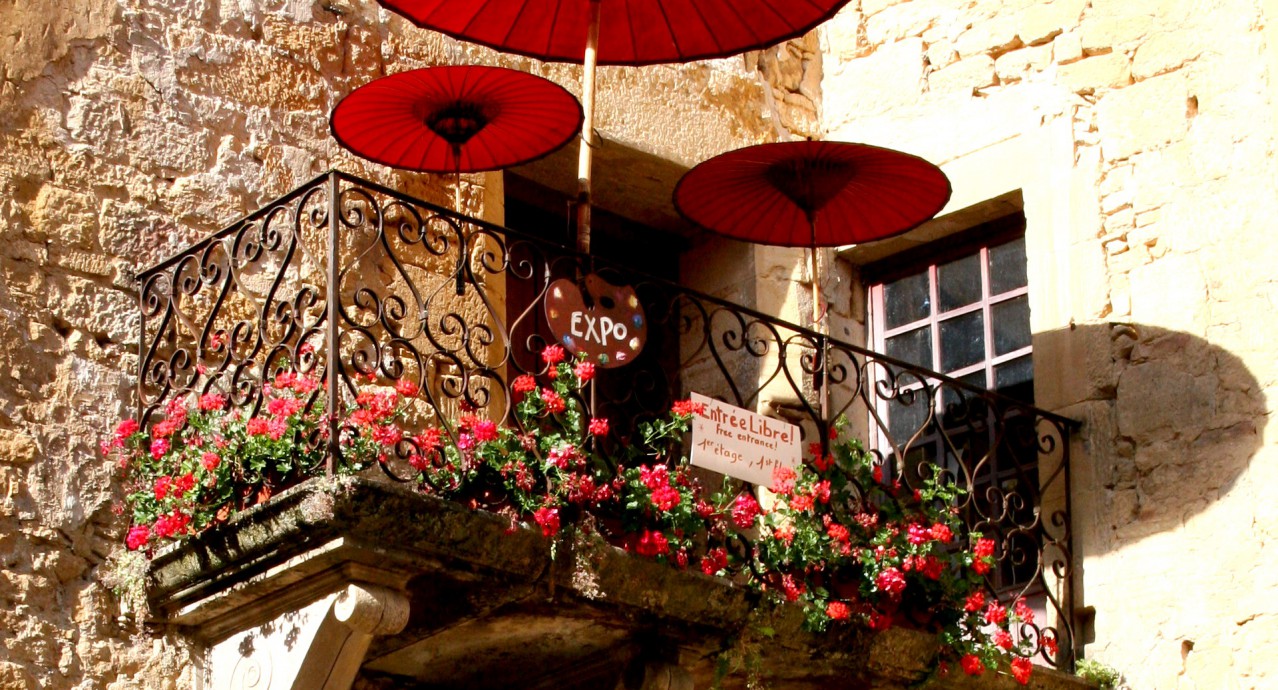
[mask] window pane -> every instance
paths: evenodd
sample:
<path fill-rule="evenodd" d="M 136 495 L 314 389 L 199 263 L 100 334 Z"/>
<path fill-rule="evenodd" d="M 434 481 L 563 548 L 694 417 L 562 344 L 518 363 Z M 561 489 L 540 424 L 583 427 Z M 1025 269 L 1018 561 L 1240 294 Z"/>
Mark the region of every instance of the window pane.
<path fill-rule="evenodd" d="M 926 326 L 886 339 L 885 353 L 890 357 L 905 361 L 929 370 L 933 367 L 931 338 L 930 329 Z"/>
<path fill-rule="evenodd" d="M 1031 338 L 1028 297 L 1022 296 L 991 306 L 991 313 L 995 355 L 1001 355 L 1031 345 Z"/>
<path fill-rule="evenodd" d="M 993 296 L 1027 285 L 1027 270 L 1024 238 L 1022 237 L 989 250 L 990 291 Z"/>
<path fill-rule="evenodd" d="M 981 410 L 985 405 L 984 401 L 977 398 L 975 393 L 946 384 L 941 388 L 942 413 L 946 418 L 946 425 L 952 424 L 956 420 L 964 420 L 972 417 L 973 410 Z M 961 381 L 981 389 L 987 389 L 986 372 L 982 369 L 957 378 Z"/>
<path fill-rule="evenodd" d="M 1032 356 L 1027 355 L 1015 359 L 995 367 L 995 387 L 1000 393 L 1021 401 L 1029 403 L 1033 403 L 1033 367 Z"/>
<path fill-rule="evenodd" d="M 890 437 L 895 444 L 904 444 L 921 429 L 928 419 L 930 412 L 930 401 L 925 391 L 921 389 L 914 391 L 913 395 L 904 393 L 892 401 L 889 406 L 888 425 Z"/>
<path fill-rule="evenodd" d="M 984 315 L 982 311 L 978 311 L 940 322 L 940 359 L 943 373 L 947 373 L 982 361 L 985 357 L 984 330 Z"/>
<path fill-rule="evenodd" d="M 976 302 L 982 298 L 981 284 L 980 257 L 979 253 L 938 266 L 939 296 L 939 304 L 941 313 Z"/>
<path fill-rule="evenodd" d="M 884 284 L 885 318 L 887 328 L 892 329 L 930 316 L 930 295 L 927 271 Z"/>

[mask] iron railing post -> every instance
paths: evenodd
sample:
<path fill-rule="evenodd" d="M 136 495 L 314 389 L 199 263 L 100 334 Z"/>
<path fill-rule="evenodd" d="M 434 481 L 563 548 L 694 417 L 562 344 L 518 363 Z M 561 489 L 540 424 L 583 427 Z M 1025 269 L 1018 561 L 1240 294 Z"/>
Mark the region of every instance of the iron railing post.
<path fill-rule="evenodd" d="M 1065 624 L 1068 628 L 1069 640 L 1062 650 L 1066 658 L 1058 660 L 1057 669 L 1069 673 L 1074 672 L 1078 651 L 1077 643 L 1078 625 L 1078 603 L 1075 597 L 1075 582 L 1077 567 L 1073 542 L 1072 482 L 1070 469 L 1071 451 L 1071 430 L 1054 422 L 1062 439 L 1062 453 L 1065 513 L 1064 518 L 1065 540 L 1068 568 L 1065 579 Z"/>
<path fill-rule="evenodd" d="M 146 426 L 146 422 L 142 418 L 144 407 L 144 370 L 146 339 L 145 281 L 140 277 L 136 281 L 138 293 L 139 321 L 137 359 L 137 379 L 135 387 L 136 406 L 134 415 L 139 425 Z"/>
<path fill-rule="evenodd" d="M 326 473 L 331 477 L 335 472 L 337 460 L 340 456 L 340 378 L 339 321 L 340 304 L 339 291 L 339 226 L 340 222 L 339 177 L 335 170 L 328 174 L 329 190 L 328 227 L 326 281 L 326 311 L 325 376 L 326 416 L 328 436 L 327 441 Z"/>

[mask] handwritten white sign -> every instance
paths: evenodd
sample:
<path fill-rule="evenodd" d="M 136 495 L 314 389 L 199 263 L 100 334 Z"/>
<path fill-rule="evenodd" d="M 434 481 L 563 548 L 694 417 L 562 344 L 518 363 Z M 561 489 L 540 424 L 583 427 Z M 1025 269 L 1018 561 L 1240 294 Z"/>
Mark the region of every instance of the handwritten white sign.
<path fill-rule="evenodd" d="M 693 392 L 691 398 L 693 402 L 705 404 L 705 413 L 693 418 L 691 464 L 766 487 L 771 484 L 775 467 L 798 467 L 801 461 L 799 429 L 796 425 L 761 415 Z"/>

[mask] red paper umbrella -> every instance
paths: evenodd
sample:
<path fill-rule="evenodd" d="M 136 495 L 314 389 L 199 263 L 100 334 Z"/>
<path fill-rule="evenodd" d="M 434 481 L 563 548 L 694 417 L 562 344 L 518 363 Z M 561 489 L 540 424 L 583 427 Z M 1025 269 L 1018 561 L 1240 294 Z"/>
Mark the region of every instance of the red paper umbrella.
<path fill-rule="evenodd" d="M 680 180 L 674 192 L 674 205 L 685 218 L 718 234 L 762 244 L 811 248 L 863 243 L 903 233 L 936 215 L 946 204 L 952 191 L 948 179 L 937 167 L 919 157 L 884 148 L 852 143 L 815 141 L 800 141 L 759 145 L 728 152 L 697 165 Z M 820 282 L 814 274 L 814 320 L 819 318 Z"/>
<path fill-rule="evenodd" d="M 380 78 L 355 90 L 341 101 L 330 116 L 333 136 L 345 147 L 364 158 L 393 167 L 424 172 L 472 172 L 500 169 L 539 159 L 559 149 L 575 136 L 584 116 L 580 105 L 567 90 L 541 77 L 504 68 L 477 66 L 450 66 L 414 70 Z"/>
<path fill-rule="evenodd" d="M 578 171 L 578 249 L 590 252 L 591 171 L 594 136 L 595 65 L 599 64 L 633 66 L 724 57 L 775 44 L 802 35 L 833 16 L 850 0 L 377 0 L 385 8 L 402 15 L 419 26 L 503 51 L 549 61 L 583 63 L 583 100 L 585 111 Z"/>
<path fill-rule="evenodd" d="M 889 149 L 854 143 L 811 141 L 757 145 L 728 152 L 697 165 L 680 180 L 674 192 L 674 205 L 687 219 L 714 232 L 734 238 L 770 245 L 801 247 L 836 246 L 873 241 L 900 234 L 935 216 L 952 194 L 948 179 L 937 167 L 921 158 Z"/>
<path fill-rule="evenodd" d="M 549 61 L 583 63 L 595 4 L 599 9 L 598 64 L 628 66 L 681 62 L 729 56 L 801 36 L 833 16 L 849 0 L 378 0 L 381 5 L 406 17 L 419 26 L 502 51 Z"/>

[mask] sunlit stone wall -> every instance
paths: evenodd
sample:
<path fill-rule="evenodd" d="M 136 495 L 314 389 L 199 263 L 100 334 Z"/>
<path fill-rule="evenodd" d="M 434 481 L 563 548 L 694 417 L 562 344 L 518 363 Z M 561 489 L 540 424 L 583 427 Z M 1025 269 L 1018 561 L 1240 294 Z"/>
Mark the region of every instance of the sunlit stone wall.
<path fill-rule="evenodd" d="M 1019 199 L 1026 216 L 1037 404 L 1085 422 L 1074 456 L 1073 497 L 1076 575 L 1084 606 L 1094 609 L 1094 623 L 1084 626 L 1085 654 L 1122 670 L 1133 688 L 1266 687 L 1278 680 L 1278 663 L 1262 651 L 1278 640 L 1278 556 L 1267 546 L 1278 526 L 1271 496 L 1278 464 L 1278 425 L 1272 418 L 1278 399 L 1278 359 L 1274 355 L 1278 285 L 1274 273 L 1278 124 L 1278 3 L 1235 0 L 1134 2 L 1092 0 L 960 2 L 952 0 L 862 0 L 825 28 L 822 123 L 831 138 L 896 147 L 940 163 L 956 187 L 949 211 L 979 209 L 993 198 Z"/>

